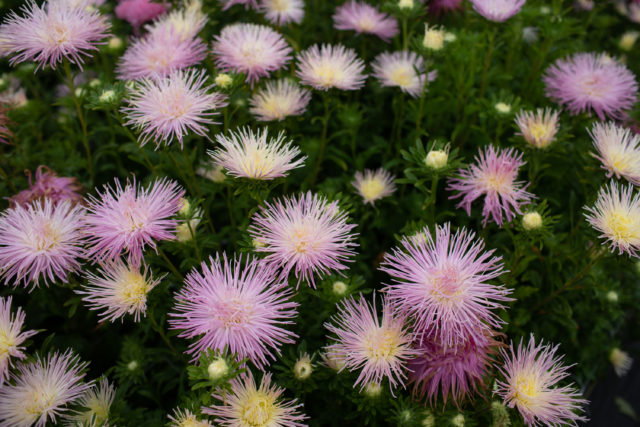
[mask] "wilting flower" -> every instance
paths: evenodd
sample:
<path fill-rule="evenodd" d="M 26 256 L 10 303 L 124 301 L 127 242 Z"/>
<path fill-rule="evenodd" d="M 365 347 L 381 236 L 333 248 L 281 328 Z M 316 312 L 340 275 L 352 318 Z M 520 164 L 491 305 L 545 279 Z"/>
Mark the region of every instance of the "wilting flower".
<path fill-rule="evenodd" d="M 83 227 L 88 239 L 88 257 L 101 262 L 118 258 L 123 252 L 127 254 L 129 263 L 139 265 L 145 247 L 150 246 L 155 250 L 157 240 L 170 240 L 175 238 L 176 220 L 171 219 L 180 209 L 184 191 L 176 182 L 164 179 L 155 181 L 145 188 L 128 181 L 124 188 L 117 179 L 114 188 L 105 185 L 104 192 L 96 197 L 90 195 L 87 201 L 88 210 Z"/>
<path fill-rule="evenodd" d="M 233 176 L 260 180 L 269 180 L 288 175 L 289 171 L 304 166 L 305 156 L 299 157 L 300 153 L 299 148 L 292 145 L 285 137 L 284 132 L 279 133 L 276 137 L 269 137 L 267 127 L 254 133 L 249 127 L 244 127 L 235 132 L 231 132 L 226 136 L 221 133 L 216 136 L 216 140 L 221 147 L 209 152 L 214 162 L 220 165 Z"/>
<path fill-rule="evenodd" d="M 394 308 L 387 300 L 383 299 L 382 306 L 382 318 L 377 317 L 375 297 L 371 306 L 362 295 L 356 300 L 352 297 L 342 303 L 337 313 L 332 319 L 332 323 L 326 323 L 325 327 L 336 336 L 331 338 L 336 342 L 327 347 L 327 351 L 335 355 L 344 361 L 344 367 L 350 371 L 361 370 L 354 386 L 360 385 L 362 390 L 367 384 L 373 383 L 380 385 L 384 378 L 388 379 L 391 389 L 405 384 L 407 361 L 418 354 L 412 349 L 411 344 L 414 335 L 405 328 L 405 317 L 394 313 Z"/>
<path fill-rule="evenodd" d="M 12 365 L 12 359 L 25 359 L 23 342 L 38 332 L 34 330 L 22 331 L 26 315 L 20 306 L 13 315 L 11 311 L 12 296 L 5 298 L 0 298 L 0 387 L 9 376 L 9 369 Z"/>
<path fill-rule="evenodd" d="M 558 130 L 558 120 L 559 112 L 549 109 L 543 109 L 539 108 L 535 113 L 531 111 L 522 111 L 516 116 L 515 120 L 520 130 L 521 134 L 529 144 L 537 148 L 547 148 L 555 139 L 556 134 Z"/>
<path fill-rule="evenodd" d="M 615 348 L 610 351 L 609 358 L 614 368 L 614 370 L 617 376 L 621 377 L 627 374 L 631 368 L 633 363 L 633 359 L 629 355 L 627 352 L 623 351 L 618 348 Z"/>
<path fill-rule="evenodd" d="M 413 52 L 407 51 L 399 51 L 392 53 L 383 53 L 377 56 L 372 65 L 374 72 L 374 76 L 380 80 L 382 86 L 391 87 L 398 87 L 403 91 L 414 97 L 420 97 L 425 84 L 425 67 L 422 58 Z"/>
<path fill-rule="evenodd" d="M 171 422 L 169 425 L 171 427 L 214 427 L 209 421 L 203 419 L 203 420 L 198 419 L 195 414 L 191 413 L 188 409 L 176 409 L 173 414 L 168 417 Z"/>
<path fill-rule="evenodd" d="M 587 212 L 586 217 L 591 226 L 601 233 L 600 237 L 605 239 L 610 244 L 611 250 L 620 254 L 626 252 L 631 256 L 639 257 L 640 245 L 640 194 L 633 195 L 633 188 L 631 184 L 627 187 L 619 187 L 617 183 L 612 182 L 607 186 L 603 187 L 599 192 L 595 206 L 586 208 Z"/>
<path fill-rule="evenodd" d="M 204 414 L 215 416 L 215 422 L 221 426 L 229 427 L 250 426 L 260 426 L 305 427 L 303 423 L 308 417 L 300 412 L 302 405 L 295 400 L 285 400 L 280 398 L 285 390 L 271 383 L 271 373 L 263 374 L 259 388 L 250 370 L 231 380 L 231 392 L 226 391 L 220 391 L 212 396 L 221 401 L 221 404 L 201 408 Z"/>
<path fill-rule="evenodd" d="M 269 74 L 282 68 L 288 63 L 291 58 L 292 49 L 278 32 L 266 26 L 246 23 L 238 23 L 225 26 L 220 34 L 214 38 L 212 49 L 215 59 L 216 66 L 223 71 L 232 71 L 245 74 L 247 82 L 252 85 L 257 82 L 259 78 L 269 76 Z"/>
<path fill-rule="evenodd" d="M 115 13 L 118 18 L 127 21 L 136 31 L 142 24 L 155 18 L 161 15 L 166 11 L 167 7 L 165 4 L 149 0 L 119 0 L 118 4 L 115 8 Z"/>
<path fill-rule="evenodd" d="M 307 353 L 303 353 L 297 360 L 294 365 L 293 369 L 293 373 L 295 378 L 300 381 L 304 381 L 310 377 L 314 369 L 314 366 L 312 362 L 312 358 Z"/>
<path fill-rule="evenodd" d="M 492 218 L 500 227 L 503 222 L 503 213 L 508 222 L 514 218 L 516 213 L 522 214 L 521 207 L 531 201 L 536 196 L 526 191 L 527 185 L 520 181 L 516 181 L 519 168 L 526 163 L 522 160 L 522 154 L 512 148 L 501 150 L 489 145 L 475 156 L 475 164 L 471 164 L 468 168 L 459 170 L 460 177 L 448 179 L 448 190 L 460 192 L 451 196 L 450 199 L 462 198 L 457 206 L 462 208 L 470 215 L 471 205 L 473 201 L 484 195 L 483 220 L 483 227 Z"/>
<path fill-rule="evenodd" d="M 58 279 L 66 283 L 68 273 L 77 271 L 80 267 L 78 260 L 82 255 L 82 235 L 80 226 L 84 213 L 83 207 L 73 206 L 67 201 L 55 205 L 51 200 L 46 199 L 24 206 L 20 205 L 6 210 L 0 214 L 0 276 L 7 284 L 13 280 L 17 286 L 20 282 L 26 287 L 30 285 L 36 287 L 41 278 L 46 285 Z"/>
<path fill-rule="evenodd" d="M 96 10 L 89 10 L 83 7 L 76 7 L 63 0 L 49 0 L 39 6 L 33 1 L 28 2 L 20 8 L 24 16 L 19 16 L 13 11 L 5 18 L 0 30 L 0 38 L 4 55 L 12 56 L 9 63 L 13 64 L 30 61 L 38 63 L 36 69 L 43 68 L 48 65 L 54 70 L 60 62 L 66 60 L 77 65 L 81 68 L 85 57 L 91 56 L 90 51 L 98 50 L 96 45 L 101 44 L 108 34 L 109 26 L 108 21 Z"/>
<path fill-rule="evenodd" d="M 140 315 L 144 315 L 146 311 L 147 294 L 162 280 L 162 276 L 154 280 L 146 266 L 138 266 L 125 264 L 122 260 L 109 261 L 102 266 L 97 275 L 91 272 L 87 273 L 88 284 L 75 293 L 83 296 L 83 300 L 91 310 L 101 310 L 100 320 L 113 322 L 119 319 L 123 320 L 126 314 L 132 314 L 137 323 L 140 319 Z"/>
<path fill-rule="evenodd" d="M 503 22 L 517 14 L 525 3 L 525 0 L 470 0 L 475 11 L 487 19 L 494 22 Z"/>
<path fill-rule="evenodd" d="M 497 389 L 495 393 L 499 395 L 510 408 L 517 408 L 527 426 L 546 425 L 577 425 L 577 421 L 586 421 L 582 407 L 587 403 L 572 385 L 558 387 L 558 383 L 570 375 L 567 371 L 570 366 L 564 366 L 561 361 L 562 356 L 555 356 L 558 346 L 536 344 L 532 334 L 528 344 L 524 348 L 522 339 L 516 351 L 513 342 L 510 347 L 510 351 L 500 350 L 505 361 L 499 369 L 504 376 L 504 381 L 496 380 Z"/>
<path fill-rule="evenodd" d="M 403 237 L 399 248 L 395 248 L 385 257 L 380 269 L 394 278 L 394 283 L 387 286 L 386 291 L 389 300 L 404 314 L 415 321 L 415 331 L 420 339 L 437 336 L 444 347 L 454 347 L 467 341 L 470 336 L 476 336 L 489 326 L 497 328 L 503 323 L 494 311 L 503 307 L 502 302 L 511 300 L 508 296 L 511 291 L 503 286 L 488 283 L 503 272 L 501 258 L 493 256 L 493 250 L 485 251 L 483 241 L 475 238 L 475 233 L 462 229 L 452 235 L 449 222 L 435 228 L 435 239 L 431 235 L 428 228 L 424 228 L 419 238 Z"/>
<path fill-rule="evenodd" d="M 293 269 L 298 282 L 305 280 L 311 287 L 315 288 L 314 274 L 326 275 L 333 271 L 341 271 L 347 269 L 346 264 L 354 254 L 353 247 L 358 246 L 354 241 L 356 235 L 352 231 L 355 225 L 347 223 L 347 214 L 339 209 L 337 202 L 328 202 L 324 197 L 308 192 L 297 197 L 284 198 L 271 203 L 267 203 L 253 216 L 249 231 L 252 238 L 262 243 L 255 251 L 267 253 L 265 262 L 275 268 L 281 268 L 281 277 L 286 278 Z"/>
<path fill-rule="evenodd" d="M 617 125 L 613 122 L 606 123 L 595 123 L 593 127 L 589 132 L 598 153 L 593 155 L 602 162 L 602 167 L 608 171 L 607 177 L 614 175 L 618 178 L 623 177 L 636 186 L 640 186 L 640 136 L 625 128 Z"/>
<path fill-rule="evenodd" d="M 381 12 L 376 8 L 364 2 L 358 2 L 351 0 L 336 8 L 335 14 L 333 15 L 334 27 L 339 30 L 352 30 L 359 34 L 372 34 L 377 36 L 388 43 L 392 37 L 398 34 L 398 27 L 396 19 L 386 14 Z"/>
<path fill-rule="evenodd" d="M 560 104 L 565 106 L 572 114 L 594 111 L 601 120 L 605 120 L 606 116 L 616 119 L 621 118 L 623 111 L 631 109 L 637 100 L 638 92 L 638 85 L 634 75 L 626 66 L 604 54 L 579 53 L 564 59 L 559 60 L 547 69 L 543 78 L 546 88 L 546 95 Z"/>
<path fill-rule="evenodd" d="M 381 168 L 374 170 L 365 169 L 364 174 L 358 171 L 355 175 L 355 180 L 351 183 L 362 197 L 364 202 L 373 205 L 375 201 L 391 195 L 396 189 L 394 182 L 395 177 L 386 170 Z"/>
<path fill-rule="evenodd" d="M 106 378 L 102 378 L 97 385 L 88 390 L 78 399 L 77 403 L 82 409 L 77 411 L 65 417 L 73 426 L 98 426 L 107 425 L 110 409 L 115 397 L 115 389 L 113 385 L 110 385 Z"/>
<path fill-rule="evenodd" d="M 364 62 L 358 58 L 354 50 L 340 45 L 314 45 L 302 52 L 297 57 L 298 64 L 297 75 L 303 83 L 316 89 L 326 91 L 332 88 L 343 90 L 356 90 L 362 87 L 366 79 Z"/>
<path fill-rule="evenodd" d="M 58 353 L 49 354 L 45 359 L 37 356 L 34 362 L 18 365 L 16 372 L 11 374 L 11 384 L 5 384 L 0 390 L 0 424 L 10 426 L 29 426 L 44 427 L 48 421 L 55 424 L 58 417 L 65 414 L 68 410 L 66 406 L 91 388 L 92 384 L 83 382 L 84 372 L 88 364 L 79 360 L 70 350 L 62 354 Z"/>
<path fill-rule="evenodd" d="M 141 146 L 153 139 L 157 147 L 163 144 L 169 145 L 176 138 L 182 149 L 184 136 L 190 131 L 205 138 L 209 130 L 208 126 L 213 123 L 212 116 L 218 114 L 217 110 L 226 105 L 226 96 L 216 92 L 209 92 L 213 85 L 206 86 L 207 76 L 204 70 L 199 71 L 192 69 L 188 71 L 177 70 L 165 78 L 156 80 L 146 79 L 140 82 L 132 91 L 127 101 L 129 106 L 122 109 L 127 119 L 126 125 L 133 126 L 142 131 L 139 139 Z"/>
<path fill-rule="evenodd" d="M 225 254 L 221 259 L 218 254 L 215 260 L 209 257 L 209 265 L 203 262 L 201 266 L 202 272 L 194 269 L 187 275 L 184 286 L 176 295 L 175 312 L 169 314 L 171 328 L 181 330 L 179 337 L 191 339 L 198 337 L 197 341 L 191 344 L 188 353 L 194 355 L 195 359 L 206 349 L 228 350 L 242 358 L 247 358 L 262 370 L 274 356 L 274 351 L 279 353 L 281 345 L 293 343 L 296 334 L 281 327 L 293 323 L 290 319 L 295 317 L 298 304 L 290 300 L 292 289 L 284 282 L 279 281 L 275 270 L 255 258 L 247 257 L 244 263 L 242 257 L 228 261 Z"/>
<path fill-rule="evenodd" d="M 80 193 L 81 187 L 75 177 L 60 177 L 52 170 L 48 166 L 41 165 L 36 169 L 35 178 L 33 182 L 30 170 L 26 172 L 29 183 L 29 188 L 20 192 L 9 199 L 11 206 L 22 205 L 26 205 L 36 200 L 50 199 L 55 204 L 67 200 L 72 204 L 78 203 L 83 199 Z"/>
<path fill-rule="evenodd" d="M 301 87 L 293 81 L 285 78 L 280 80 L 267 82 L 265 86 L 254 93 L 250 99 L 250 112 L 260 121 L 271 121 L 276 120 L 280 121 L 290 116 L 297 116 L 304 113 L 311 98 L 311 94 L 308 90 Z"/>
<path fill-rule="evenodd" d="M 219 2 L 223 4 L 222 10 L 226 10 L 228 9 L 232 6 L 236 4 L 240 4 L 245 6 L 245 9 L 253 8 L 257 8 L 258 6 L 258 0 L 219 0 Z"/>
<path fill-rule="evenodd" d="M 266 19 L 270 22 L 277 25 L 284 25 L 292 22 L 300 24 L 304 17 L 304 0 L 261 0 L 259 7 L 260 12 L 264 14 Z"/>

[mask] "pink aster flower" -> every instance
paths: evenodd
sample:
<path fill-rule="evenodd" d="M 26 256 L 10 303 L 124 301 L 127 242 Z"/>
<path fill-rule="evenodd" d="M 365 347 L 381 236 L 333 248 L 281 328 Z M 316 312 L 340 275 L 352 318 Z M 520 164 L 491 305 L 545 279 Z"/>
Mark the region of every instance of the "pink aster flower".
<path fill-rule="evenodd" d="M 328 202 L 324 197 L 308 192 L 297 197 L 283 198 L 272 203 L 267 203 L 253 216 L 249 231 L 252 238 L 259 243 L 255 251 L 267 253 L 265 262 L 275 268 L 282 268 L 280 278 L 286 278 L 293 269 L 299 284 L 304 279 L 311 287 L 315 288 L 314 275 L 324 276 L 333 271 L 341 271 L 347 269 L 346 262 L 350 262 L 354 252 L 356 234 L 352 232 L 355 225 L 347 223 L 347 214 L 339 209 L 337 202 Z"/>
<path fill-rule="evenodd" d="M 20 205 L 6 210 L 0 215 L 0 276 L 7 284 L 11 281 L 15 281 L 15 286 L 21 282 L 26 287 L 30 285 L 36 287 L 41 278 L 46 285 L 58 279 L 66 283 L 68 274 L 77 271 L 80 266 L 78 259 L 82 257 L 82 236 L 80 225 L 84 215 L 83 208 L 65 201 L 55 205 L 49 198 L 24 206 Z"/>
<path fill-rule="evenodd" d="M 399 87 L 402 91 L 407 93 L 413 97 L 418 97 L 421 95 L 425 85 L 425 67 L 422 58 L 413 52 L 407 51 L 400 51 L 392 53 L 384 52 L 376 57 L 372 65 L 374 72 L 374 76 L 380 80 L 382 86 L 389 87 Z"/>
<path fill-rule="evenodd" d="M 127 119 L 126 125 L 133 126 L 142 132 L 139 137 L 140 144 L 144 145 L 151 140 L 155 142 L 157 148 L 164 144 L 169 145 L 177 138 L 182 150 L 184 137 L 189 131 L 206 138 L 209 131 L 208 126 L 215 122 L 210 118 L 220 112 L 216 111 L 226 105 L 226 96 L 216 92 L 209 92 L 214 85 L 207 85 L 207 76 L 204 70 L 191 69 L 187 71 L 179 70 L 172 72 L 168 77 L 160 79 L 144 79 L 132 90 L 127 100 L 128 106 L 121 108 Z"/>
<path fill-rule="evenodd" d="M 265 87 L 260 89 L 253 94 L 249 101 L 251 106 L 250 111 L 259 121 L 271 121 L 275 120 L 280 121 L 288 117 L 300 115 L 304 113 L 311 98 L 311 94 L 309 90 L 303 88 L 293 81 L 287 78 L 274 81 L 270 81 L 266 83 Z"/>
<path fill-rule="evenodd" d="M 585 112 L 595 112 L 600 120 L 605 120 L 605 116 L 616 119 L 622 118 L 623 112 L 632 108 L 638 98 L 638 86 L 634 74 L 623 64 L 605 54 L 579 53 L 565 59 L 561 59 L 547 69 L 543 78 L 546 88 L 546 96 L 565 106 L 573 115 Z"/>
<path fill-rule="evenodd" d="M 602 168 L 607 170 L 607 177 L 611 178 L 614 174 L 618 178 L 623 177 L 636 186 L 640 186 L 640 135 L 633 134 L 631 130 L 617 125 L 613 122 L 605 123 L 595 123 L 593 127 L 589 132 L 598 154 L 593 154 L 602 164 Z"/>
<path fill-rule="evenodd" d="M 223 5 L 222 10 L 226 10 L 237 4 L 240 5 L 244 5 L 245 9 L 254 8 L 254 9 L 258 7 L 258 0 L 219 0 L 219 2 Z"/>
<path fill-rule="evenodd" d="M 212 396 L 220 401 L 220 404 L 202 408 L 203 413 L 214 417 L 217 424 L 224 427 L 254 426 L 293 427 L 304 427 L 308 425 L 303 422 L 309 417 L 300 412 L 302 405 L 295 400 L 285 400 L 281 397 L 285 390 L 272 383 L 270 373 L 264 373 L 258 387 L 251 372 L 248 371 L 231 380 L 231 392 L 224 390 L 219 390 Z"/>
<path fill-rule="evenodd" d="M 292 49 L 278 32 L 266 26 L 247 23 L 239 23 L 226 26 L 214 40 L 212 47 L 216 65 L 223 71 L 232 71 L 246 74 L 246 81 L 252 85 L 257 82 L 259 78 L 268 76 L 272 72 L 276 71 L 284 67 L 290 61 Z"/>
<path fill-rule="evenodd" d="M 115 13 L 118 18 L 126 21 L 137 31 L 142 24 L 151 20 L 163 14 L 167 10 L 167 6 L 163 3 L 155 2 L 151 0 L 119 0 L 119 2 L 115 9 Z"/>
<path fill-rule="evenodd" d="M 14 315 L 11 310 L 12 296 L 5 298 L 0 298 L 0 386 L 2 386 L 9 374 L 9 369 L 12 365 L 12 359 L 25 359 L 23 342 L 38 332 L 34 330 L 22 331 L 25 318 L 25 312 L 19 306 Z"/>
<path fill-rule="evenodd" d="M 29 188 L 20 192 L 9 199 L 11 206 L 22 205 L 26 205 L 36 200 L 49 199 L 55 204 L 67 200 L 72 204 L 80 203 L 82 201 L 81 186 L 75 177 L 60 177 L 52 170 L 48 166 L 40 165 L 36 170 L 35 179 L 32 183 L 32 176 L 30 171 L 24 172 L 28 175 Z"/>
<path fill-rule="evenodd" d="M 520 130 L 520 133 L 531 146 L 542 149 L 547 148 L 555 139 L 558 129 L 558 122 L 559 112 L 548 108 L 544 109 L 540 108 L 534 112 L 521 110 L 516 116 L 515 121 Z"/>
<path fill-rule="evenodd" d="M 525 3 L 526 0 L 470 0 L 475 11 L 487 19 L 494 22 L 503 22 L 517 14 Z"/>
<path fill-rule="evenodd" d="M 281 26 L 290 23 L 301 23 L 304 17 L 304 0 L 261 0 L 259 8 L 260 12 L 264 14 L 266 19 L 273 24 Z"/>
<path fill-rule="evenodd" d="M 376 313 L 375 293 L 373 299 L 373 304 L 369 304 L 362 295 L 356 300 L 352 297 L 344 301 L 339 308 L 338 312 L 332 319 L 332 323 L 326 323 L 325 327 L 336 336 L 331 338 L 336 342 L 327 347 L 326 351 L 344 362 L 343 368 L 350 371 L 361 370 L 354 386 L 360 385 L 361 389 L 372 383 L 380 386 L 384 378 L 388 379 L 391 390 L 400 385 L 404 387 L 407 369 L 407 361 L 417 355 L 416 351 L 411 348 L 413 334 L 405 327 L 405 317 L 394 313 L 394 309 L 388 300 L 383 299 L 381 319 Z"/>
<path fill-rule="evenodd" d="M 395 248 L 385 258 L 380 268 L 394 279 L 394 283 L 385 287 L 388 297 L 401 313 L 414 320 L 416 332 L 421 339 L 438 336 L 443 347 L 457 346 L 488 327 L 499 328 L 502 322 L 494 311 L 505 307 L 501 303 L 512 299 L 508 298 L 510 290 L 502 286 L 488 283 L 503 273 L 501 258 L 493 256 L 493 250 L 485 251 L 483 241 L 475 238 L 475 233 L 462 228 L 452 235 L 449 222 L 435 228 L 435 239 L 427 228 L 423 229 L 418 238 L 403 238 L 399 248 Z"/>
<path fill-rule="evenodd" d="M 109 186 L 104 186 L 104 192 L 96 197 L 90 195 L 87 200 L 88 212 L 84 220 L 84 231 L 87 236 L 88 250 L 88 257 L 101 262 L 117 259 L 123 253 L 127 254 L 129 263 L 139 265 L 145 247 L 150 246 L 155 250 L 157 241 L 174 239 L 178 222 L 171 218 L 180 210 L 185 192 L 176 182 L 164 179 L 156 180 L 145 188 L 133 182 L 127 181 L 125 188 L 116 178 L 115 189 Z"/>
<path fill-rule="evenodd" d="M 24 16 L 18 16 L 15 12 L 11 12 L 5 19 L 0 29 L 0 37 L 4 54 L 11 56 L 10 63 L 14 64 L 29 61 L 37 62 L 37 69 L 43 68 L 48 65 L 54 70 L 59 63 L 66 60 L 77 65 L 81 68 L 85 57 L 91 56 L 90 51 L 98 50 L 96 45 L 101 44 L 108 34 L 109 26 L 108 21 L 96 10 L 91 10 L 81 7 L 76 7 L 62 0 L 49 0 L 39 6 L 33 1 L 28 2 L 20 8 Z"/>
<path fill-rule="evenodd" d="M 358 90 L 363 86 L 366 79 L 364 62 L 359 58 L 354 50 L 340 45 L 314 45 L 302 52 L 297 57 L 298 64 L 297 75 L 303 83 L 316 89 L 326 91 L 332 88 L 343 90 Z"/>
<path fill-rule="evenodd" d="M 429 5 L 429 12 L 434 14 L 438 16 L 443 13 L 452 12 L 456 10 L 462 10 L 463 0 L 432 0 Z"/>
<path fill-rule="evenodd" d="M 396 19 L 386 14 L 381 12 L 376 8 L 364 2 L 358 2 L 352 0 L 336 8 L 335 14 L 333 15 L 334 27 L 339 30 L 352 30 L 359 34 L 372 34 L 377 36 L 388 43 L 392 38 L 399 33 Z"/>
<path fill-rule="evenodd" d="M 291 301 L 292 289 L 284 282 L 279 281 L 275 270 L 255 258 L 247 257 L 244 263 L 242 257 L 231 259 L 217 255 L 215 260 L 210 257 L 208 266 L 204 261 L 201 266 L 202 272 L 194 269 L 187 275 L 184 286 L 176 295 L 175 312 L 169 314 L 171 328 L 181 330 L 179 337 L 191 339 L 198 338 L 190 347 L 187 353 L 194 355 L 194 360 L 207 349 L 228 350 L 240 359 L 248 358 L 255 366 L 262 370 L 269 364 L 269 359 L 275 359 L 274 352 L 280 354 L 280 347 L 284 344 L 292 344 L 297 335 L 282 326 L 295 323 L 290 320 L 297 315 L 297 303 Z"/>
<path fill-rule="evenodd" d="M 489 145 L 475 156 L 475 164 L 471 164 L 468 168 L 459 170 L 459 177 L 449 179 L 447 189 L 451 191 L 458 191 L 459 193 L 452 195 L 450 199 L 463 198 L 457 206 L 462 208 L 470 215 L 471 205 L 473 201 L 484 195 L 483 220 L 484 227 L 491 217 L 500 227 L 503 222 L 503 213 L 507 221 L 511 221 L 516 215 L 522 213 L 521 207 L 529 203 L 535 196 L 525 190 L 529 186 L 520 181 L 516 181 L 519 168 L 526 163 L 522 160 L 522 154 L 512 148 L 501 150 Z"/>
<path fill-rule="evenodd" d="M 364 173 L 358 171 L 355 175 L 355 180 L 351 183 L 361 196 L 365 204 L 368 203 L 373 206 L 375 201 L 390 196 L 396 189 L 394 181 L 395 177 L 386 170 L 382 168 L 375 170 L 364 169 Z"/>
<path fill-rule="evenodd" d="M 92 383 L 83 383 L 84 372 L 89 364 L 80 361 L 78 356 L 74 355 L 70 350 L 63 353 L 53 353 L 44 358 L 37 356 L 34 362 L 29 363 L 18 366 L 17 371 L 11 374 L 11 384 L 5 384 L 0 390 L 0 424 L 8 426 L 30 426 L 43 427 L 49 422 L 56 424 L 57 418 L 68 412 L 68 405 L 86 392 L 92 387 Z"/>
<path fill-rule="evenodd" d="M 516 351 L 512 342 L 509 352 L 503 349 L 501 353 L 505 361 L 503 366 L 498 368 L 504 377 L 504 381 L 496 380 L 497 389 L 495 393 L 503 399 L 505 404 L 512 408 L 517 408 L 527 426 L 550 425 L 568 425 L 577 426 L 577 421 L 586 422 L 586 418 L 583 414 L 583 408 L 588 402 L 582 398 L 573 385 L 559 386 L 558 383 L 569 376 L 568 369 L 572 366 L 565 366 L 562 362 L 562 356 L 555 356 L 558 346 L 543 345 L 542 341 L 537 345 L 532 334 L 526 347 L 521 340 Z"/>

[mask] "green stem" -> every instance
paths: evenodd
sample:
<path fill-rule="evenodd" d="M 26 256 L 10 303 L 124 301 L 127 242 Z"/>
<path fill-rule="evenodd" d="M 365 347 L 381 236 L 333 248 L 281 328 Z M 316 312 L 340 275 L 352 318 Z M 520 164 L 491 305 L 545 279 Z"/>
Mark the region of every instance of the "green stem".
<path fill-rule="evenodd" d="M 158 255 L 167 263 L 167 265 L 171 271 L 175 276 L 181 280 L 183 279 L 183 278 L 180 272 L 166 255 L 162 249 L 162 248 L 158 247 L 157 250 Z"/>
<path fill-rule="evenodd" d="M 121 127 L 123 131 L 129 138 L 139 149 L 139 150 L 142 155 L 145 162 L 147 168 L 151 171 L 154 176 L 158 175 L 155 167 L 144 150 L 143 146 L 141 146 L 138 140 L 132 132 L 128 128 L 124 123 L 123 118 L 120 113 L 117 109 L 114 110 L 115 116 Z"/>
<path fill-rule="evenodd" d="M 231 203 L 232 194 L 231 193 L 231 187 L 227 185 L 227 195 L 226 200 L 227 208 L 231 225 L 232 239 L 234 243 L 234 247 L 235 246 L 236 240 L 236 224 Z"/>
<path fill-rule="evenodd" d="M 430 226 L 433 227 L 435 226 L 435 212 L 437 193 L 437 188 L 439 179 L 437 175 L 433 178 L 431 187 L 430 196 L 429 216 Z"/>
<path fill-rule="evenodd" d="M 186 361 L 183 355 L 174 347 L 169 339 L 166 335 L 162 327 L 156 322 L 154 315 L 153 310 L 149 309 L 149 319 L 153 329 L 157 332 L 170 350 L 179 358 L 183 361 Z"/>
<path fill-rule="evenodd" d="M 497 30 L 497 26 L 494 25 L 489 34 L 489 39 L 488 44 L 483 71 L 480 89 L 479 94 L 479 98 L 483 98 L 485 93 L 487 84 L 488 72 L 490 67 L 494 46 L 495 38 Z"/>
<path fill-rule="evenodd" d="M 402 25 L 403 45 L 403 50 L 407 50 L 408 48 L 408 21 L 406 17 L 402 17 Z"/>
<path fill-rule="evenodd" d="M 317 155 L 316 163 L 312 177 L 311 182 L 312 187 L 315 183 L 322 163 L 327 141 L 328 126 L 331 114 L 330 103 L 330 99 L 327 93 L 323 93 L 324 115 L 322 119 L 323 126 L 321 136 L 320 146 Z"/>
<path fill-rule="evenodd" d="M 86 123 L 80 102 L 76 95 L 76 88 L 73 80 L 73 76 L 69 61 L 63 61 L 65 71 L 67 78 L 67 83 L 77 112 L 83 135 L 82 140 L 86 153 L 89 173 L 91 182 L 94 180 L 94 175 L 91 151 L 88 139 L 88 133 Z"/>
<path fill-rule="evenodd" d="M 199 263 L 202 263 L 202 260 L 197 241 L 195 232 L 192 227 L 191 224 L 190 220 L 188 220 L 187 223 L 188 228 L 191 235 L 196 255 L 198 259 Z"/>

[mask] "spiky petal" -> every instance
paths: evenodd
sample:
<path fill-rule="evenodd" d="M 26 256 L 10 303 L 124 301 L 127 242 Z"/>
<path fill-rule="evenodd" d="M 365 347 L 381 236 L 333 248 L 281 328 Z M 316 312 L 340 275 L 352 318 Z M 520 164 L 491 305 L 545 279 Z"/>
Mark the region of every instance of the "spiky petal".
<path fill-rule="evenodd" d="M 526 0 L 470 0 L 475 11 L 487 19 L 494 22 L 503 22 L 510 18 L 519 12 Z"/>
<path fill-rule="evenodd" d="M 607 171 L 607 177 L 611 178 L 614 174 L 618 178 L 624 178 L 636 186 L 640 186 L 640 135 L 632 133 L 630 129 L 619 126 L 612 122 L 606 123 L 595 123 L 593 127 L 589 132 L 598 153 L 593 155 L 602 163 L 601 167 Z"/>
<path fill-rule="evenodd" d="M 343 90 L 358 90 L 363 86 L 366 79 L 364 62 L 357 56 L 355 50 L 339 45 L 314 45 L 302 52 L 297 57 L 298 65 L 296 74 L 300 78 L 302 83 L 319 90 L 327 91 L 332 88 Z"/>
<path fill-rule="evenodd" d="M 352 30 L 359 34 L 370 34 L 375 35 L 388 43 L 399 32 L 396 19 L 385 13 L 380 12 L 378 9 L 364 2 L 358 2 L 354 0 L 350 0 L 337 8 L 333 16 L 334 28 L 341 30 Z"/>
<path fill-rule="evenodd" d="M 356 172 L 354 181 L 351 183 L 362 197 L 365 204 L 367 203 L 374 205 L 374 201 L 390 196 L 396 189 L 394 181 L 395 177 L 386 170 L 382 168 L 375 170 L 364 169 L 364 173 L 360 172 Z"/>
<path fill-rule="evenodd" d="M 250 100 L 251 107 L 250 112 L 260 121 L 281 121 L 288 117 L 300 115 L 304 113 L 311 98 L 311 94 L 309 90 L 302 88 L 292 80 L 284 78 L 279 80 L 267 82 L 264 88 L 260 89 L 253 94 Z"/>
<path fill-rule="evenodd" d="M 13 359 L 25 359 L 23 342 L 35 334 L 39 331 L 32 330 L 22 331 L 26 315 L 20 306 L 16 311 L 14 315 L 11 310 L 12 296 L 0 298 L 0 388 L 9 375 L 9 368 L 13 366 Z"/>

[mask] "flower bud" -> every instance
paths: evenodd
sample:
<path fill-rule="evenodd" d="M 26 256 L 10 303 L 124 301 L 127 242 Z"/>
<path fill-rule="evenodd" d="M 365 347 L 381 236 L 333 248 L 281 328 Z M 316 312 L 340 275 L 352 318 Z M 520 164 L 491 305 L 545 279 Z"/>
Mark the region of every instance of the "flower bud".
<path fill-rule="evenodd" d="M 224 377 L 228 374 L 229 370 L 229 366 L 224 358 L 217 358 L 208 365 L 207 371 L 210 379 L 215 381 L 220 379 Z"/>
<path fill-rule="evenodd" d="M 522 220 L 522 224 L 525 229 L 529 231 L 533 230 L 538 229 L 543 225 L 543 221 L 541 215 L 537 212 L 528 212 L 523 216 Z"/>
<path fill-rule="evenodd" d="M 338 296 L 344 296 L 348 290 L 348 286 L 343 282 L 341 281 L 337 281 L 333 283 L 332 289 L 334 294 Z"/>
<path fill-rule="evenodd" d="M 425 159 L 425 163 L 427 167 L 431 168 L 436 170 L 444 168 L 447 164 L 448 160 L 448 153 L 444 150 L 431 150 L 427 155 Z"/>
<path fill-rule="evenodd" d="M 308 354 L 304 353 L 296 362 L 293 369 L 294 375 L 298 380 L 303 381 L 309 378 L 313 371 L 313 366 L 311 362 L 311 359 Z"/>
<path fill-rule="evenodd" d="M 221 73 L 216 76 L 215 81 L 216 86 L 220 87 L 220 88 L 224 89 L 230 86 L 233 82 L 233 81 L 232 77 L 225 73 Z"/>

